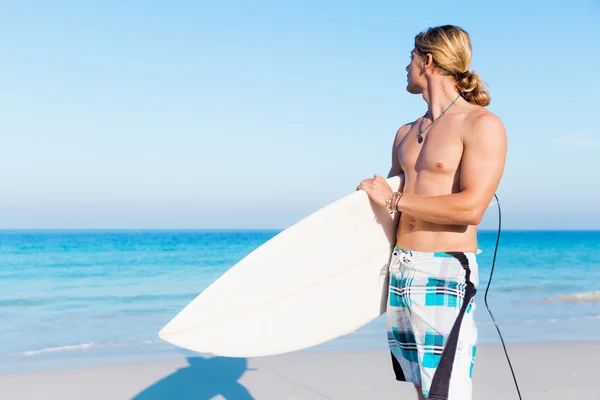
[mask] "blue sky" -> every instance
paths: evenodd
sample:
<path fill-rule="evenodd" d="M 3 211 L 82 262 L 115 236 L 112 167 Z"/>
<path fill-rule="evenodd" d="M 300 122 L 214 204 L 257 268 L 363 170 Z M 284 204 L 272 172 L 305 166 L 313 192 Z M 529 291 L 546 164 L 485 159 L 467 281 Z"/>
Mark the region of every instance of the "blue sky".
<path fill-rule="evenodd" d="M 596 1 L 499 2 L 480 4 L 470 2 L 326 1 L 222 1 L 120 2 L 35 1 L 6 2 L 0 15 L 1 54 L 0 126 L 2 130 L 0 228 L 285 228 L 306 215 L 351 192 L 362 179 L 389 171 L 393 135 L 399 126 L 420 116 L 426 109 L 422 98 L 405 92 L 405 69 L 415 34 L 430 26 L 449 23 L 461 26 L 471 34 L 474 54 L 472 65 L 487 82 L 493 97 L 490 109 L 503 119 L 509 136 L 509 151 L 505 175 L 498 191 L 506 229 L 600 229 L 600 135 L 598 107 L 600 51 L 600 4 Z M 492 228 L 498 215 L 490 209 L 481 227 Z"/>

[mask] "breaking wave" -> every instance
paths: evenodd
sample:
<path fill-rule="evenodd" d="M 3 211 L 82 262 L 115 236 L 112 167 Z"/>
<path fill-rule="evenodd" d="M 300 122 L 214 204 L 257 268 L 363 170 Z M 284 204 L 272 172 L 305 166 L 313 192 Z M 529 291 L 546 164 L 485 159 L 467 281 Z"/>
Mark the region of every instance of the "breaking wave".
<path fill-rule="evenodd" d="M 93 342 L 80 344 L 52 347 L 35 350 L 26 351 L 18 353 L 8 354 L 14 356 L 34 356 L 47 353 L 51 353 L 69 351 L 80 350 L 84 350 L 88 349 L 92 347 L 106 345 L 120 345 L 143 344 L 151 344 L 157 342 L 150 340 L 146 340 L 142 341 L 111 341 Z"/>
<path fill-rule="evenodd" d="M 596 302 L 600 302 L 600 291 L 593 291 L 589 292 L 585 292 L 569 294 L 566 294 L 554 296 L 544 299 L 545 302 L 556 302 L 575 303 Z"/>

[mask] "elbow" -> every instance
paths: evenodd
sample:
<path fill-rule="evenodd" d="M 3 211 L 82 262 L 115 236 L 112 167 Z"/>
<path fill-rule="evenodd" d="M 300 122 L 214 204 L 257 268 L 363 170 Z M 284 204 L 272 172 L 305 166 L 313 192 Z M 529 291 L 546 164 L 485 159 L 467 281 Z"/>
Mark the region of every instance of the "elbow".
<path fill-rule="evenodd" d="M 466 225 L 478 225 L 480 224 L 483 217 L 484 213 L 485 210 L 482 211 L 478 209 L 472 209 L 465 213 L 463 223 Z"/>
<path fill-rule="evenodd" d="M 482 195 L 468 193 L 461 193 L 462 196 L 459 201 L 455 210 L 457 222 L 462 225 L 479 225 L 481 222 L 489 204 L 489 200 L 484 199 Z"/>

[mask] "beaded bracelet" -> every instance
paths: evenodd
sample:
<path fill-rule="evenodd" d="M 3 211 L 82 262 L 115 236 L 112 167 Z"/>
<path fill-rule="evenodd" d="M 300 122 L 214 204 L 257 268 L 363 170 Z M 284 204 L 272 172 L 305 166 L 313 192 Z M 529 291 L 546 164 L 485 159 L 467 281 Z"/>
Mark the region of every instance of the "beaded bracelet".
<path fill-rule="evenodd" d="M 397 195 L 395 201 L 394 209 L 396 212 L 400 212 L 400 210 L 398 208 L 398 204 L 400 200 L 403 195 L 403 193 L 399 191 L 395 194 Z"/>
<path fill-rule="evenodd" d="M 393 193 L 389 198 L 386 198 L 386 208 L 390 215 L 394 215 L 395 212 L 400 212 L 397 208 L 398 203 L 401 197 L 402 197 L 402 193 L 398 190 L 398 191 Z"/>

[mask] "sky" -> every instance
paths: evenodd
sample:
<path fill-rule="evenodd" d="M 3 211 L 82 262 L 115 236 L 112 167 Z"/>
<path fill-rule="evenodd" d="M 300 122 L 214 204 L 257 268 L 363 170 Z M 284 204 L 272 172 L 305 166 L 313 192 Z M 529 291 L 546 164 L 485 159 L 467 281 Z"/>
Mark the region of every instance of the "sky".
<path fill-rule="evenodd" d="M 498 192 L 504 229 L 600 229 L 600 127 L 597 95 L 600 91 L 600 1 L 490 2 L 304 1 L 101 1 L 4 1 L 0 18 L 0 107 L 1 147 L 0 229 L 283 229 L 324 206 L 354 191 L 360 180 L 389 172 L 393 139 L 397 128 L 423 114 L 427 107 L 421 96 L 406 93 L 406 69 L 416 34 L 430 26 L 455 23 L 472 35 L 473 59 L 471 64 L 488 84 L 493 99 L 489 109 L 504 121 L 509 144 L 506 168 Z M 494 229 L 498 210 L 489 208 L 480 227 Z"/>

